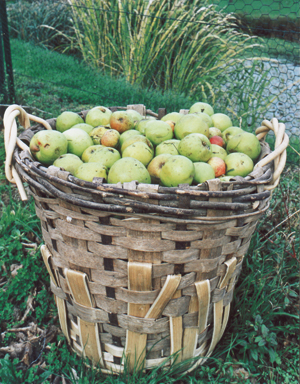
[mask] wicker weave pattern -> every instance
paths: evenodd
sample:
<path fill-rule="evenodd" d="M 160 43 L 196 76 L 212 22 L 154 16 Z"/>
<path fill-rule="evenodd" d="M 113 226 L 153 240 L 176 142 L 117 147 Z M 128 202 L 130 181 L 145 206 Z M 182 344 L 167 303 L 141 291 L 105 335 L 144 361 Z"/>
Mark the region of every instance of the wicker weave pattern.
<path fill-rule="evenodd" d="M 45 244 L 41 249 L 43 258 L 51 279 L 51 287 L 57 306 L 61 328 L 73 350 L 100 364 L 104 371 L 118 373 L 124 369 L 125 357 L 131 370 L 137 361 L 142 369 L 153 368 L 165 361 L 170 364 L 175 353 L 177 362 L 199 357 L 195 364 L 186 368 L 192 369 L 209 357 L 226 329 L 235 284 L 241 271 L 243 259 L 258 221 L 268 208 L 272 189 L 276 187 L 285 164 L 288 141 L 284 126 L 275 119 L 263 122 L 257 133 L 262 149 L 261 157 L 253 172 L 245 178 L 237 177 L 226 183 L 216 179 L 196 186 L 181 185 L 175 188 L 139 184 L 135 182 L 113 185 L 104 184 L 104 180 L 95 178 L 93 183 L 80 180 L 56 167 L 45 167 L 33 160 L 27 145 L 35 132 L 41 129 L 55 129 L 55 119 L 44 121 L 28 114 L 19 106 L 11 106 L 4 117 L 6 154 L 6 173 L 8 180 L 17 184 L 23 201 L 27 198 L 22 182 L 26 182 L 35 201 L 37 215 L 40 219 Z M 263 139 L 270 129 L 276 136 L 275 151 L 271 151 Z M 16 116 L 27 130 L 17 138 Z M 146 114 L 145 106 L 128 106 Z M 29 129 L 29 120 L 43 124 Z M 160 118 L 165 112 L 161 109 L 156 117 Z"/>
<path fill-rule="evenodd" d="M 161 218 L 143 218 L 115 214 L 76 207 L 59 199 L 40 197 L 35 190 L 36 212 L 41 221 L 43 236 L 47 248 L 43 249 L 44 260 L 51 275 L 51 288 L 56 297 L 62 329 L 75 352 L 82 353 L 85 345 L 85 354 L 96 362 L 100 362 L 103 367 L 118 372 L 122 369 L 121 359 L 124 354 L 134 356 L 132 342 L 140 352 L 147 351 L 144 367 L 149 368 L 157 365 L 173 353 L 180 350 L 178 361 L 211 353 L 224 332 L 228 318 L 235 282 L 241 270 L 243 256 L 247 250 L 261 212 L 253 216 L 212 224 L 184 223 L 188 220 Z M 138 290 L 132 287 L 134 279 L 130 278 L 131 269 L 140 268 L 139 273 L 144 273 L 143 278 L 148 280 L 148 289 Z M 130 309 L 134 305 L 144 312 L 142 316 L 132 315 Z M 76 285 L 81 286 L 81 294 L 76 294 Z M 218 211 L 219 218 L 223 214 L 229 215 L 227 211 Z M 176 281 L 169 290 L 170 282 L 175 277 Z"/>

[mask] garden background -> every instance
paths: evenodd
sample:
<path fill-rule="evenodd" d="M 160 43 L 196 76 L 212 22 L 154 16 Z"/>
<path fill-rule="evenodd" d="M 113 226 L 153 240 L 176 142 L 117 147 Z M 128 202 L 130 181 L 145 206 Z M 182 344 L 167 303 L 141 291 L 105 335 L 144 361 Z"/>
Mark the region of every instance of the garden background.
<path fill-rule="evenodd" d="M 56 117 L 64 110 L 81 111 L 97 105 L 112 106 L 142 103 L 155 112 L 161 106 L 170 112 L 188 108 L 196 101 L 210 102 L 217 112 L 229 114 L 235 124 L 253 133 L 263 119 L 275 117 L 285 124 L 290 140 L 287 165 L 279 186 L 273 194 L 270 208 L 254 234 L 237 287 L 228 326 L 212 357 L 190 375 L 181 375 L 179 366 L 164 370 L 159 368 L 148 374 L 135 373 L 131 376 L 126 372 L 119 377 L 106 377 L 96 370 L 86 368 L 82 361 L 68 350 L 66 341 L 60 332 L 57 313 L 49 286 L 49 279 L 40 255 L 42 240 L 39 221 L 36 217 L 32 200 L 26 203 L 20 202 L 16 188 L 6 181 L 4 171 L 3 125 L 0 137 L 0 383 L 178 383 L 299 383 L 299 247 L 300 57 L 299 48 L 300 16 L 299 3 L 295 0 L 278 1 L 184 0 L 179 1 L 55 0 L 0 1 L 1 32 L 0 47 L 0 113 L 11 103 L 18 103 L 28 112 L 44 118 Z M 271 134 L 268 140 L 273 145 L 273 138 Z"/>

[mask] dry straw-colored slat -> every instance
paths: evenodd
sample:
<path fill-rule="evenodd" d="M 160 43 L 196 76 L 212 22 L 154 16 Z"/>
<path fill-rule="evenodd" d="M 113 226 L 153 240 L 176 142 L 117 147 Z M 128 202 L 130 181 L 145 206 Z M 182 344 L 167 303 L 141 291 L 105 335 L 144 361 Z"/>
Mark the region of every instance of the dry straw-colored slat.
<path fill-rule="evenodd" d="M 137 363 L 140 369 L 151 369 L 161 364 L 182 363 L 188 371 L 206 362 L 225 331 L 236 282 L 241 271 L 243 258 L 248 249 L 257 224 L 268 208 L 272 189 L 276 187 L 286 159 L 287 136 L 284 131 L 284 126 L 275 119 L 264 121 L 256 133 L 261 142 L 262 154 L 252 173 L 245 178 L 235 177 L 229 182 L 221 182 L 217 179 L 195 186 L 183 185 L 171 188 L 134 182 L 112 185 L 97 179 L 92 183 L 78 179 L 63 170 L 53 166 L 47 168 L 32 159 L 27 143 L 36 131 L 42 129 L 55 129 L 55 119 L 46 121 L 27 114 L 20 106 L 10 106 L 4 116 L 6 159 L 6 177 L 17 184 L 22 200 L 27 198 L 22 182 L 26 181 L 35 202 L 37 215 L 40 219 L 44 243 L 41 249 L 43 259 L 50 276 L 50 286 L 56 301 L 61 328 L 73 350 L 90 358 L 93 364 L 100 364 L 104 372 L 117 374 L 123 371 L 125 362 L 132 371 Z M 275 134 L 275 150 L 271 151 L 264 138 L 271 129 Z M 26 130 L 17 138 L 16 117 Z M 129 105 L 128 109 L 147 111 L 143 105 Z M 195 359 L 195 364 L 185 364 L 188 359 Z M 30 128 L 30 120 L 35 121 L 38 125 Z"/>

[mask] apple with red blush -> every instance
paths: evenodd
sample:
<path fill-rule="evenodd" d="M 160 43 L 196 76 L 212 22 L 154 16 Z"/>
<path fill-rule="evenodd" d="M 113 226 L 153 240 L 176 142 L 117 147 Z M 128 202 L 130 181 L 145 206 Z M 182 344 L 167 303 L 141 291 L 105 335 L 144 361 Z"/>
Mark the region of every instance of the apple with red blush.
<path fill-rule="evenodd" d="M 220 136 L 214 136 L 209 139 L 209 140 L 211 144 L 214 144 L 219 146 L 225 148 L 226 144 L 222 137 Z"/>
<path fill-rule="evenodd" d="M 216 178 L 222 176 L 226 174 L 226 165 L 225 161 L 218 157 L 211 157 L 207 162 L 213 169 L 215 173 L 215 176 Z"/>

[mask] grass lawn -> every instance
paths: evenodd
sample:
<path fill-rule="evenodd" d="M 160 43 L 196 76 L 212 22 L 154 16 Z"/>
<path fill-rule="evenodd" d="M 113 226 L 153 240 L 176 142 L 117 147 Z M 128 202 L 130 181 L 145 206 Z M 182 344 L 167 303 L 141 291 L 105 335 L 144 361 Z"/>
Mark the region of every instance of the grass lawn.
<path fill-rule="evenodd" d="M 124 374 L 119 377 L 103 375 L 95 369 L 85 367 L 81 359 L 68 350 L 67 343 L 59 330 L 59 323 L 52 293 L 49 288 L 49 278 L 41 258 L 40 249 L 42 238 L 39 220 L 35 213 L 32 199 L 27 202 L 20 201 L 15 187 L 6 181 L 4 173 L 4 155 L 3 132 L 1 128 L 0 137 L 0 352 L 0 384 L 55 383 L 78 384 L 169 384 L 244 383 L 297 384 L 299 375 L 299 252 L 300 248 L 299 229 L 299 155 L 295 154 L 293 164 L 286 167 L 279 186 L 273 193 L 270 208 L 254 233 L 235 292 L 228 325 L 223 337 L 206 363 L 191 373 L 182 375 L 173 366 L 169 371 L 158 370 L 148 374 Z M 30 106 L 29 111 L 45 118 L 56 116 L 63 110 L 78 111 L 96 105 L 123 105 L 140 102 L 154 110 L 163 105 L 170 111 L 189 107 L 193 101 L 179 95 L 149 91 L 130 86 L 122 80 L 112 80 L 100 75 L 76 62 L 71 58 L 44 50 L 16 40 L 11 42 L 17 95 L 19 103 Z M 17 350 L 27 344 L 28 356 L 38 361 L 32 364 L 18 355 Z M 30 333 L 14 332 L 13 327 L 23 328 L 30 327 Z M 32 335 L 32 343 L 26 343 Z"/>
<path fill-rule="evenodd" d="M 96 72 L 72 57 L 47 50 L 30 43 L 15 39 L 11 39 L 11 49 L 15 80 L 16 97 L 19 104 L 33 106 L 47 112 L 45 116 L 49 113 L 55 116 L 65 109 L 67 102 L 73 109 L 86 109 L 96 105 L 114 106 L 119 105 L 124 106 L 135 103 L 143 103 L 149 108 L 154 110 L 163 107 L 170 111 L 189 107 L 194 100 L 172 92 L 162 92 L 155 90 L 144 90 L 128 83 L 123 79 L 114 79 Z"/>

